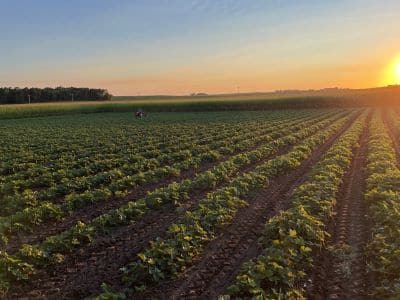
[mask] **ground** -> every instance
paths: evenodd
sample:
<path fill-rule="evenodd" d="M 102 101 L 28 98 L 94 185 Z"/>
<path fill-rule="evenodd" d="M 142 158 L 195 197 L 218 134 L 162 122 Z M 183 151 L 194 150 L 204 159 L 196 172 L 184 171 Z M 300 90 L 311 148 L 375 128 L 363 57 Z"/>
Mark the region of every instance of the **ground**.
<path fill-rule="evenodd" d="M 266 111 L 151 113 L 147 119 L 135 119 L 133 113 L 103 113 L 0 120 L 1 155 L 0 184 L 2 255 L 0 279 L 4 281 L 3 294 L 9 298 L 44 298 L 75 299 L 98 295 L 104 291 L 104 282 L 115 295 L 123 293 L 129 298 L 214 298 L 232 292 L 229 288 L 244 271 L 243 264 L 251 260 L 258 261 L 270 246 L 259 241 L 268 240 L 269 220 L 294 209 L 295 196 L 302 187 L 317 182 L 319 169 L 329 157 L 329 165 L 338 164 L 338 175 L 322 184 L 321 191 L 331 185 L 336 187 L 329 198 L 332 210 L 328 217 L 314 216 L 326 236 L 319 247 L 310 246 L 313 252 L 305 254 L 311 264 L 301 267 L 305 275 L 294 279 L 292 284 L 277 281 L 282 290 L 300 289 L 304 297 L 319 299 L 364 298 L 374 293 L 373 273 L 366 265 L 372 258 L 367 249 L 373 241 L 374 224 L 369 215 L 370 203 L 365 200 L 370 159 L 374 130 L 380 129 L 391 142 L 394 153 L 400 153 L 397 109 L 348 109 L 332 108 L 328 109 L 293 109 Z M 350 158 L 341 163 L 329 154 L 339 146 Z M 257 283 L 263 291 L 271 290 L 271 282 L 265 280 Z M 306 233 L 296 232 L 296 236 L 308 245 Z M 142 270 L 139 275 L 131 270 Z"/>

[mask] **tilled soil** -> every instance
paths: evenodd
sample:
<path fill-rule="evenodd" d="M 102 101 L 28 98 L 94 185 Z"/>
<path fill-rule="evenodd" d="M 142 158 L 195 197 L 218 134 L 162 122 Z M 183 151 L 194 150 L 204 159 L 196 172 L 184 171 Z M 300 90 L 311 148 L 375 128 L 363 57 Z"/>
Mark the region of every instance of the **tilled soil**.
<path fill-rule="evenodd" d="M 13 254 L 20 248 L 22 244 L 37 244 L 42 242 L 49 236 L 58 234 L 73 226 L 78 221 L 87 223 L 110 210 L 120 207 L 130 201 L 134 201 L 144 197 L 148 192 L 167 185 L 177 180 L 192 179 L 196 173 L 200 173 L 210 169 L 216 165 L 230 158 L 232 156 L 224 156 L 224 157 L 215 162 L 203 163 L 199 168 L 182 171 L 180 175 L 177 177 L 172 176 L 155 183 L 141 185 L 134 189 L 125 198 L 113 198 L 93 204 L 75 211 L 70 215 L 61 220 L 57 221 L 47 222 L 34 228 L 32 233 L 23 233 L 11 238 L 5 249 L 9 254 Z M 264 142 L 260 142 L 246 151 L 251 151 L 261 146 Z M 233 155 L 240 153 L 236 152 Z"/>
<path fill-rule="evenodd" d="M 60 221 L 56 221 L 49 223 L 43 224 L 34 229 L 34 233 L 23 234 L 11 240 L 7 246 L 6 251 L 11 254 L 18 250 L 22 244 L 36 244 L 42 242 L 49 236 L 61 233 L 77 223 L 79 221 L 86 223 L 107 212 L 122 206 L 130 201 L 138 200 L 146 196 L 147 192 L 152 191 L 158 188 L 163 187 L 177 180 L 191 179 L 198 173 L 206 171 L 222 161 L 217 161 L 219 162 L 206 163 L 194 170 L 193 169 L 181 172 L 179 178 L 172 176 L 157 183 L 143 185 L 136 188 L 123 198 L 113 198 L 93 204 L 81 209 L 76 210 L 72 215 L 67 217 Z"/>
<path fill-rule="evenodd" d="M 195 209 L 199 201 L 204 198 L 208 191 L 197 191 L 189 195 L 190 199 L 177 209 L 171 205 L 165 205 L 160 209 L 151 211 L 136 222 L 126 226 L 122 226 L 113 231 L 107 236 L 100 236 L 91 244 L 85 246 L 67 256 L 64 262 L 53 269 L 43 270 L 38 275 L 38 279 L 31 285 L 15 287 L 9 294 L 13 298 L 28 294 L 30 298 L 44 296 L 52 298 L 79 298 L 100 292 L 99 288 L 102 282 L 111 283 L 119 282 L 120 268 L 130 262 L 134 256 L 145 248 L 151 240 L 165 235 L 167 228 L 187 211 Z M 263 161 L 251 164 L 241 169 L 239 174 L 250 171 L 265 161 L 288 152 L 291 146 L 287 146 L 280 149 L 276 154 L 266 157 Z M 220 188 L 228 184 L 227 181 L 219 184 L 216 188 Z"/>
<path fill-rule="evenodd" d="M 367 289 L 366 260 L 364 248 L 368 238 L 368 224 L 366 216 L 366 205 L 364 201 L 363 193 L 365 189 L 365 173 L 368 138 L 368 131 L 371 113 L 366 120 L 366 125 L 360 139 L 359 146 L 355 151 L 351 167 L 346 174 L 337 199 L 338 201 L 335 209 L 336 215 L 329 225 L 328 230 L 331 234 L 331 239 L 328 245 L 328 250 L 322 252 L 317 255 L 316 264 L 311 284 L 308 289 L 310 299 L 365 299 L 367 296 Z"/>
<path fill-rule="evenodd" d="M 178 178 L 173 176 L 162 180 L 160 182 L 139 186 L 133 190 L 125 198 L 113 198 L 93 204 L 75 211 L 70 215 L 59 221 L 48 222 L 40 225 L 33 229 L 33 233 L 22 233 L 10 239 L 10 240 L 6 247 L 7 253 L 12 254 L 20 248 L 22 244 L 36 244 L 42 242 L 49 236 L 61 233 L 77 223 L 79 221 L 87 223 L 110 210 L 120 207 L 130 201 L 134 201 L 143 198 L 148 192 L 167 185 L 177 180 L 192 179 L 198 173 L 203 172 L 230 158 L 232 156 L 225 156 L 217 161 L 203 164 L 198 168 L 182 171 Z M 245 151 L 251 151 L 261 146 L 264 142 L 261 142 Z M 231 155 L 239 154 L 237 152 Z"/>
<path fill-rule="evenodd" d="M 332 145 L 343 132 L 348 129 L 354 120 L 354 118 L 344 126 L 342 130 L 333 136 L 322 146 L 317 149 L 308 160 L 295 170 L 270 182 L 269 187 L 263 190 L 249 200 L 249 207 L 239 211 L 230 225 L 214 240 L 204 250 L 205 255 L 199 258 L 192 267 L 187 270 L 180 279 L 167 282 L 148 291 L 142 295 L 137 295 L 133 298 L 154 299 L 214 299 L 223 294 L 227 287 L 232 284 L 243 262 L 257 256 L 260 252 L 256 239 L 261 235 L 266 221 L 280 211 L 286 209 L 288 206 L 292 190 L 304 181 L 312 167 Z"/>
<path fill-rule="evenodd" d="M 92 244 L 84 246 L 72 254 L 67 256 L 65 261 L 51 269 L 40 271 L 36 280 L 29 285 L 22 285 L 13 288 L 9 295 L 13 299 L 20 297 L 59 299 L 78 299 L 101 292 L 100 285 L 104 282 L 109 284 L 116 289 L 121 288 L 120 268 L 128 263 L 153 240 L 158 237 L 162 237 L 170 224 L 175 221 L 188 209 L 193 209 L 201 198 L 205 197 L 206 191 L 193 195 L 183 209 L 178 211 L 168 205 L 159 210 L 152 211 L 137 222 L 117 229 L 108 236 L 101 236 Z M 298 181 L 301 181 L 305 173 L 346 129 L 351 125 L 356 117 L 352 117 L 346 124 L 340 132 L 332 137 L 328 142 L 318 149 L 308 161 L 300 169 L 281 178 L 271 184 L 271 190 L 254 198 L 249 208 L 240 212 L 232 228 L 232 233 L 229 229 L 221 235 L 221 240 L 234 243 L 230 246 L 224 245 L 222 247 L 234 249 L 229 251 L 236 253 L 239 246 L 243 243 L 243 251 L 239 252 L 243 261 L 249 256 L 249 248 L 254 245 L 258 233 L 259 223 L 263 224 L 267 216 L 274 214 L 266 211 L 275 209 L 274 212 L 283 208 L 285 201 L 280 199 L 289 197 L 284 193 L 289 193 L 289 188 Z M 227 284 L 225 279 L 218 286 L 222 292 Z M 209 251 L 214 252 L 218 250 L 211 242 Z M 225 277 L 221 269 L 215 276 Z M 235 259 L 234 269 L 241 265 Z M 282 154 L 289 149 L 282 149 L 277 155 Z M 265 197 L 275 197 L 274 199 L 265 201 Z M 255 167 L 254 165 L 246 168 L 243 172 Z M 234 237 L 235 232 L 241 236 Z M 248 220 L 249 224 L 245 224 L 244 220 Z M 206 254 L 208 258 L 213 255 Z M 241 230 L 238 226 L 244 226 Z M 249 241 L 243 237 L 249 237 Z"/>

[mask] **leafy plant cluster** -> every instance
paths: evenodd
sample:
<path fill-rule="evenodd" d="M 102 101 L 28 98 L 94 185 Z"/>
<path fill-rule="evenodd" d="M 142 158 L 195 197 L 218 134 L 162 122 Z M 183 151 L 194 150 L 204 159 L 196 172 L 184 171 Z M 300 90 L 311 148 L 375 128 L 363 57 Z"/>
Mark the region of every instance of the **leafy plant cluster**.
<path fill-rule="evenodd" d="M 122 269 L 124 275 L 123 280 L 126 285 L 137 291 L 145 289 L 147 285 L 156 283 L 167 278 L 175 277 L 187 268 L 192 262 L 194 258 L 202 252 L 206 243 L 215 238 L 220 230 L 226 225 L 231 223 L 238 210 L 248 204 L 243 198 L 268 185 L 270 179 L 294 169 L 300 166 L 302 162 L 309 158 L 313 150 L 329 139 L 332 135 L 340 130 L 348 118 L 342 118 L 331 125 L 326 129 L 318 132 L 307 138 L 300 138 L 303 142 L 295 147 L 288 153 L 267 161 L 259 166 L 253 171 L 238 176 L 228 185 L 208 194 L 206 198 L 200 201 L 198 208 L 186 214 L 180 221 L 171 225 L 168 230 L 166 238 L 154 240 L 148 249 L 138 255 L 138 260 L 128 265 Z M 302 130 L 307 131 L 308 127 Z"/>
<path fill-rule="evenodd" d="M 7 292 L 11 284 L 18 280 L 25 280 L 32 276 L 35 272 L 33 267 L 28 263 L 22 261 L 22 260 L 9 256 L 7 253 L 0 251 L 0 297 L 5 298 Z"/>
<path fill-rule="evenodd" d="M 370 138 L 368 146 L 367 165 L 367 189 L 365 194 L 365 198 L 369 207 L 369 214 L 372 226 L 370 241 L 367 246 L 368 270 L 373 284 L 370 290 L 373 297 L 377 299 L 396 299 L 400 297 L 400 188 L 400 173 L 396 159 L 396 155 L 391 140 L 385 127 L 380 117 L 376 114 L 373 119 L 370 129 Z"/>
<path fill-rule="evenodd" d="M 291 207 L 272 218 L 266 224 L 263 234 L 259 240 L 263 253 L 255 259 L 243 264 L 240 274 L 236 277 L 236 281 L 227 291 L 235 297 L 254 297 L 262 299 L 305 299 L 303 287 L 304 280 L 313 266 L 313 251 L 319 249 L 325 245 L 326 240 L 329 236 L 325 225 L 328 219 L 332 217 L 338 191 L 344 175 L 351 165 L 354 150 L 358 145 L 358 141 L 365 125 L 365 115 L 357 120 L 339 139 L 313 168 L 306 181 L 294 190 L 291 199 Z"/>
<path fill-rule="evenodd" d="M 39 201 L 32 190 L 28 190 L 23 193 L 25 203 L 30 202 L 35 203 L 35 205 L 30 206 L 7 217 L 0 218 L 0 231 L 3 241 L 7 241 L 7 237 L 14 233 L 24 231 L 29 231 L 36 225 L 51 219 L 59 219 L 78 208 L 94 203 L 107 200 L 111 197 L 123 197 L 128 194 L 128 191 L 137 186 L 142 184 L 156 182 L 170 176 L 179 176 L 181 169 L 196 168 L 204 161 L 218 160 L 223 155 L 216 151 L 211 150 L 196 157 L 191 156 L 187 159 L 176 163 L 171 166 L 162 167 L 144 172 L 140 172 L 136 175 L 123 177 L 118 179 L 122 172 L 116 170 L 112 171 L 115 176 L 101 176 L 105 173 L 94 176 L 91 180 L 104 181 L 100 188 L 88 189 L 79 194 L 75 193 L 70 194 L 65 197 L 65 201 L 61 204 L 56 204 L 46 201 Z M 232 152 L 242 151 L 255 146 L 260 143 L 264 143 L 287 133 L 290 132 L 286 124 L 282 125 L 280 121 L 276 126 L 269 127 L 269 133 L 255 137 L 251 141 L 245 140 L 237 141 L 234 139 L 230 142 L 236 142 L 231 145 Z M 292 130 L 301 128 L 300 121 L 294 121 Z M 310 124 L 318 120 L 312 120 L 305 123 Z M 80 181 L 76 179 L 75 183 Z M 63 188 L 68 189 L 65 185 Z M 18 200 L 18 197 L 13 198 Z"/>
<path fill-rule="evenodd" d="M 55 157 L 50 160 L 47 155 L 31 157 L 29 153 L 22 156 L 23 164 L 27 169 L 25 170 L 15 162 L 15 156 L 4 159 L 2 171 L 14 173 L 5 177 L 4 172 L 0 178 L 1 186 L 0 190 L 3 196 L 15 195 L 14 191 L 22 191 L 27 188 L 36 188 L 29 182 L 34 181 L 45 183 L 49 181 L 53 184 L 61 183 L 60 187 L 51 185 L 50 197 L 46 197 L 46 193 L 43 194 L 44 199 L 51 197 L 54 190 L 64 192 L 63 185 L 71 184 L 70 191 L 77 191 L 84 190 L 86 186 L 94 186 L 101 178 L 89 180 L 98 173 L 104 180 L 110 176 L 106 172 L 117 169 L 124 172 L 125 168 L 130 172 L 135 171 L 145 171 L 163 165 L 169 165 L 179 159 L 183 159 L 192 153 L 192 156 L 218 149 L 223 153 L 231 153 L 232 149 L 227 148 L 236 143 L 257 137 L 253 134 L 261 135 L 271 132 L 274 126 L 285 124 L 282 119 L 275 121 L 264 124 L 245 124 L 248 126 L 233 126 L 229 128 L 218 126 L 212 130 L 208 129 L 205 137 L 200 138 L 192 132 L 184 129 L 169 129 L 163 138 L 153 133 L 149 136 L 133 136 L 132 140 L 139 139 L 137 145 L 124 135 L 120 139 L 90 146 L 78 145 L 80 154 L 72 146 L 70 150 L 54 148 L 55 152 L 66 151 L 59 158 Z M 100 146 L 107 154 L 98 153 Z M 85 140 L 85 134 L 77 136 Z M 35 159 L 36 162 L 29 162 L 29 159 Z M 59 140 L 54 143 L 59 147 Z M 9 152 L 16 152 L 11 149 L 8 149 Z M 73 186 L 73 181 L 79 181 L 74 185 Z M 8 161 L 12 168 L 7 166 Z M 174 137 L 168 137 L 169 133 Z M 285 115 L 279 114 L 282 118 Z M 38 149 L 45 152 L 45 149 Z M 302 120 L 300 116 L 297 120 Z M 147 141 L 142 144 L 142 140 Z"/>
<path fill-rule="evenodd" d="M 226 129 L 218 132 L 216 127 L 216 131 L 209 132 L 210 136 L 197 141 L 194 133 L 182 131 L 178 133 L 181 135 L 172 141 L 164 142 L 158 139 L 137 137 L 147 142 L 136 145 L 129 144 L 118 149 L 112 149 L 113 153 L 106 155 L 99 155 L 99 146 L 107 150 L 106 145 L 97 145 L 80 153 L 78 157 L 69 155 L 52 160 L 49 167 L 49 162 L 39 160 L 35 163 L 24 163 L 26 170 L 20 169 L 21 165 L 16 165 L 14 161 L 10 160 L 12 169 L 6 166 L 1 169 L 5 172 L 13 172 L 13 174 L 1 177 L 1 190 L 3 208 L 15 204 L 15 197 L 24 204 L 23 197 L 17 193 L 29 189 L 40 188 L 36 196 L 38 201 L 47 200 L 53 200 L 72 192 L 82 192 L 89 188 L 94 188 L 108 181 L 143 172 L 166 166 L 178 161 L 182 160 L 223 147 L 230 142 L 234 143 L 239 140 L 238 136 L 232 136 L 232 129 Z M 260 129 L 265 129 L 264 127 L 258 128 L 249 125 L 248 130 L 240 132 L 245 140 L 252 137 L 254 131 L 261 133 Z M 20 208 L 17 206 L 14 210 Z"/>
<path fill-rule="evenodd" d="M 274 154 L 283 146 L 289 146 L 316 132 L 331 122 L 329 118 L 312 125 L 311 121 L 282 131 L 283 137 L 272 141 L 272 138 L 269 138 L 270 143 L 263 145 L 254 150 L 236 155 L 212 168 L 211 170 L 200 173 L 192 180 L 184 180 L 179 183 L 173 183 L 165 187 L 159 188 L 152 192 L 149 192 L 145 198 L 133 202 L 129 202 L 125 205 L 102 215 L 96 218 L 89 223 L 85 224 L 80 222 L 74 226 L 60 234 L 53 236 L 47 238 L 42 244 L 34 246 L 30 245 L 24 245 L 20 251 L 18 257 L 35 264 L 45 264 L 60 260 L 62 255 L 70 252 L 77 247 L 83 244 L 93 241 L 96 234 L 106 232 L 111 228 L 128 224 L 148 212 L 149 210 L 156 209 L 168 203 L 175 205 L 179 205 L 189 198 L 189 193 L 198 190 L 210 190 L 216 187 L 218 183 L 226 181 L 235 176 L 242 167 L 260 161 L 265 157 Z M 290 130 L 295 131 L 301 128 L 303 129 L 290 135 L 284 135 Z M 343 122 L 348 117 L 343 117 L 339 119 Z"/>
<path fill-rule="evenodd" d="M 187 194 L 189 190 L 210 189 L 215 187 L 217 183 L 228 179 L 229 176 L 234 176 L 240 167 L 258 160 L 264 155 L 274 152 L 280 146 L 282 141 L 295 142 L 291 136 L 284 136 L 303 127 L 312 126 L 312 130 L 317 130 L 337 119 L 346 116 L 347 112 L 333 111 L 327 113 L 308 112 L 291 120 L 281 118 L 284 114 L 280 113 L 276 122 L 270 124 L 268 128 L 269 134 L 265 131 L 253 131 L 254 138 L 250 137 L 251 143 L 246 140 L 233 144 L 237 152 L 261 144 L 256 150 L 234 156 L 208 172 L 201 173 L 192 181 L 184 181 L 179 184 L 175 183 L 150 193 L 146 198 L 135 202 L 130 202 L 124 206 L 99 217 L 89 224 L 78 223 L 62 234 L 48 238 L 45 242 L 38 246 L 24 245 L 16 255 L 12 256 L 2 252 L 3 261 L 12 261 L 13 271 L 9 273 L 9 268 L 1 268 L 2 281 L 7 285 L 13 282 L 30 278 L 34 271 L 33 266 L 45 265 L 62 261 L 62 253 L 67 253 L 81 244 L 91 242 L 97 233 L 106 231 L 110 228 L 126 224 L 135 220 L 150 209 L 156 208 L 165 203 L 179 204 L 187 198 Z M 29 230 L 35 225 L 45 221 L 49 218 L 57 218 L 62 217 L 64 213 L 59 206 L 49 202 L 44 202 L 39 206 L 32 206 L 17 213 L 21 219 L 14 219 L 14 223 L 6 222 L 7 218 L 1 218 L 0 225 L 6 239 L 11 227 L 16 232 L 22 230 Z M 32 201 L 36 201 L 31 191 L 25 191 L 27 198 L 32 197 Z M 272 143 L 270 147 L 265 144 L 279 137 L 284 138 Z M 266 133 L 257 137 L 259 132 Z M 229 139 L 224 139 L 228 141 L 226 149 L 229 145 Z M 301 138 L 304 134 L 297 137 L 297 140 Z M 307 134 L 312 133 L 311 128 Z M 102 193 L 97 195 L 102 198 Z"/>

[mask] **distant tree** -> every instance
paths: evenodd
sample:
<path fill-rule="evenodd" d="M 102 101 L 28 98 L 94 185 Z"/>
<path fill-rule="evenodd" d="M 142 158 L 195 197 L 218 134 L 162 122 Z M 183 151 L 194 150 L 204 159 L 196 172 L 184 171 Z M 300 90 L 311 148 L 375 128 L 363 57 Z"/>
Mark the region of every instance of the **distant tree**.
<path fill-rule="evenodd" d="M 112 95 L 105 89 L 78 88 L 72 87 L 61 87 L 51 88 L 47 87 L 42 89 L 38 88 L 18 88 L 4 87 L 0 89 L 0 104 L 7 104 L 28 103 L 30 97 L 31 103 L 44 102 L 71 101 L 72 99 L 75 101 L 96 101 L 100 100 L 102 101 L 111 100 Z"/>

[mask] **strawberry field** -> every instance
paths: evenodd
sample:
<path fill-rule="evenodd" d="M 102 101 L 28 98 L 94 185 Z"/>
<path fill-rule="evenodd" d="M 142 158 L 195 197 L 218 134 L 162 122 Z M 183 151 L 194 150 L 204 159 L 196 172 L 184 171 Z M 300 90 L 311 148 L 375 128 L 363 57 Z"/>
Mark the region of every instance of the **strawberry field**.
<path fill-rule="evenodd" d="M 104 113 L 0 120 L 0 297 L 7 299 L 234 299 L 243 298 L 274 299 L 400 299 L 400 112 L 395 109 L 327 109 L 297 109 L 245 112 L 154 113 L 144 119 L 135 119 L 131 113 Z"/>

